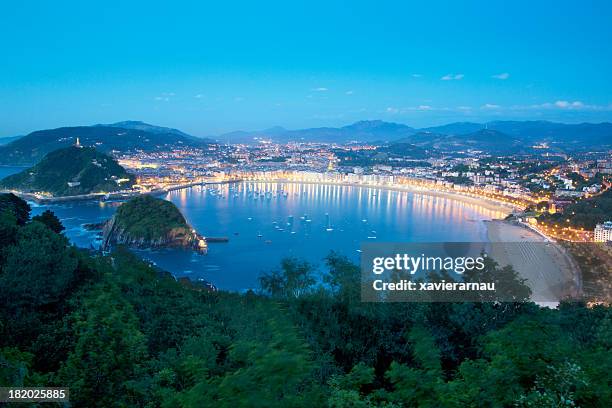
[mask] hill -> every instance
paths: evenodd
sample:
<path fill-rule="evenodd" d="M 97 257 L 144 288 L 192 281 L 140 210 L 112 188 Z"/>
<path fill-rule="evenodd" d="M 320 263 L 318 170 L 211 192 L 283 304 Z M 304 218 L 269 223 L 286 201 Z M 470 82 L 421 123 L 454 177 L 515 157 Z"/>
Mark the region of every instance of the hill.
<path fill-rule="evenodd" d="M 174 204 L 168 201 L 146 195 L 133 198 L 120 206 L 114 216 L 105 225 L 103 233 L 103 247 L 108 248 L 113 245 L 120 244 L 141 248 L 158 247 L 197 247 L 200 239 Z"/>
<path fill-rule="evenodd" d="M 406 125 L 378 120 L 370 120 L 368 121 L 361 121 L 339 128 L 329 127 L 311 128 L 296 130 L 288 130 L 280 127 L 276 127 L 261 131 L 238 131 L 229 133 L 219 136 L 219 140 L 223 142 L 240 143 L 253 143 L 260 139 L 270 139 L 276 142 L 295 142 L 304 141 L 308 142 L 343 143 L 354 141 L 364 142 L 385 141 L 389 141 L 405 137 L 416 132 L 414 129 Z"/>
<path fill-rule="evenodd" d="M 134 177 L 126 172 L 114 159 L 92 148 L 69 147 L 54 151 L 45 156 L 41 162 L 34 166 L 19 173 L 7 177 L 0 181 L 0 187 L 18 190 L 24 192 L 48 192 L 56 196 L 65 196 L 87 194 L 97 192 L 108 192 L 123 189 L 132 185 Z"/>
<path fill-rule="evenodd" d="M 214 143 L 214 140 L 211 139 L 193 136 L 178 129 L 173 128 L 154 125 L 150 124 L 140 121 L 123 121 L 115 123 L 104 125 L 94 125 L 97 126 L 101 126 L 114 127 L 118 128 L 127 129 L 139 130 L 151 133 L 158 134 L 171 134 L 193 140 L 193 141 L 197 142 Z"/>
<path fill-rule="evenodd" d="M 11 165 L 26 165 L 36 163 L 49 152 L 75 144 L 78 137 L 82 146 L 90 146 L 104 152 L 117 151 L 123 152 L 136 150 L 153 151 L 164 150 L 179 146 L 198 147 L 203 147 L 209 144 L 209 140 L 196 138 L 192 136 L 180 134 L 175 130 L 171 129 L 166 131 L 159 127 L 154 131 L 143 124 L 145 129 L 102 125 L 70 127 L 36 131 L 29 134 L 0 147 L 0 164 Z"/>
<path fill-rule="evenodd" d="M 0 138 L 0 145 L 5 145 L 18 139 L 22 137 L 23 136 L 13 136 L 9 137 L 4 137 Z"/>
<path fill-rule="evenodd" d="M 540 142 L 548 142 L 552 145 L 566 150 L 603 149 L 612 147 L 612 123 L 590 123 L 570 124 L 558 123 L 547 121 L 493 121 L 482 124 L 465 122 L 453 123 L 441 126 L 422 129 L 431 132 L 454 136 L 461 136 L 473 134 L 480 130 L 490 130 L 505 134 L 525 144 L 532 144 Z"/>
<path fill-rule="evenodd" d="M 343 127 L 326 127 L 289 130 L 278 127 L 260 131 L 236 131 L 219 136 L 219 141 L 234 143 L 256 143 L 258 139 L 270 139 L 276 142 L 307 142 L 344 143 L 352 141 L 370 143 L 400 142 L 455 151 L 473 147 L 480 142 L 481 149 L 493 153 L 508 153 L 527 148 L 531 145 L 541 142 L 549 142 L 553 147 L 564 150 L 607 149 L 612 147 L 612 123 L 595 123 L 567 124 L 544 121 L 496 121 L 484 123 L 458 122 L 432 127 L 417 129 L 403 124 L 374 120 L 357 122 Z"/>
<path fill-rule="evenodd" d="M 475 150 L 479 150 L 491 153 L 507 154 L 510 153 L 517 153 L 525 150 L 524 144 L 520 139 L 492 129 L 482 129 L 475 132 L 463 135 L 445 137 L 436 141 L 437 147 L 447 150 L 464 150 L 468 149 Z"/>

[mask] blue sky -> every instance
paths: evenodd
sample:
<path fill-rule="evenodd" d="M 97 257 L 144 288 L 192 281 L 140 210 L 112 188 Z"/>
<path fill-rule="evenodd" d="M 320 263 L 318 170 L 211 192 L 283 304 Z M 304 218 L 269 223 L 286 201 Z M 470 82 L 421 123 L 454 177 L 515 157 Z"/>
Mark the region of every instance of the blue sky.
<path fill-rule="evenodd" d="M 263 2 L 243 1 L 192 2 L 151 0 L 146 2 L 122 1 L 79 2 L 55 1 L 4 2 L 0 9 L 0 136 L 23 134 L 37 129 L 128 120 L 139 120 L 174 127 L 202 136 L 240 129 L 260 129 L 278 125 L 290 128 L 344 125 L 361 119 L 383 119 L 420 127 L 455 121 L 482 121 L 502 119 L 543 119 L 568 122 L 612 121 L 612 1 L 536 1 L 440 1 L 345 1 Z"/>

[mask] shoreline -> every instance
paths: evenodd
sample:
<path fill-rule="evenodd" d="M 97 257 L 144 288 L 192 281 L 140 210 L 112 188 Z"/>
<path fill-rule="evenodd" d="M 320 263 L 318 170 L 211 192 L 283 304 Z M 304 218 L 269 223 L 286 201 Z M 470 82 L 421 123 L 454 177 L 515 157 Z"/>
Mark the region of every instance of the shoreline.
<path fill-rule="evenodd" d="M 0 193 L 12 193 L 28 201 L 32 201 L 41 205 L 48 205 L 61 203 L 102 199 L 101 201 L 114 200 L 126 200 L 141 195 L 161 195 L 170 192 L 189 188 L 201 185 L 230 184 L 243 182 L 272 183 L 303 184 L 320 185 L 343 186 L 412 193 L 444 198 L 480 206 L 487 209 L 504 213 L 506 216 L 521 208 L 511 204 L 484 197 L 473 197 L 457 192 L 432 190 L 410 185 L 392 186 L 382 186 L 353 183 L 336 183 L 312 181 L 297 181 L 281 179 L 269 180 L 251 180 L 238 179 L 234 180 L 212 181 L 195 182 L 146 192 L 131 192 L 93 193 L 74 196 L 52 197 L 39 197 L 31 193 L 3 189 Z"/>
<path fill-rule="evenodd" d="M 380 186 L 355 183 L 337 183 L 313 181 L 297 181 L 282 179 L 276 179 L 274 180 L 241 180 L 236 182 L 276 183 L 299 184 L 327 185 L 336 186 L 344 186 L 394 191 L 401 192 L 415 193 L 432 196 L 446 198 L 461 202 L 479 205 L 487 209 L 502 212 L 508 215 L 521 208 L 511 204 L 488 198 L 480 197 L 474 197 L 463 194 L 459 192 L 441 191 L 426 189 L 410 185 L 392 186 L 388 186 L 384 185 Z"/>
<path fill-rule="evenodd" d="M 185 185 L 176 186 L 144 192 L 133 192 L 121 191 L 105 193 L 93 193 L 71 196 L 45 197 L 40 197 L 32 193 L 13 190 L 0 190 L 0 193 L 11 193 L 27 201 L 34 202 L 40 205 L 50 205 L 70 202 L 87 201 L 92 201 L 96 200 L 103 201 L 115 200 L 120 201 L 143 195 L 161 195 L 169 192 L 201 185 L 223 184 L 235 182 L 236 181 L 208 181 L 189 183 Z"/>
<path fill-rule="evenodd" d="M 554 303 L 566 298 L 579 298 L 582 292 L 581 283 L 581 272 L 573 259 L 561 245 L 540 233 L 522 224 L 509 222 L 501 220 L 492 220 L 487 222 L 487 239 L 492 244 L 491 256 L 502 266 L 511 265 L 521 277 L 527 279 L 527 284 L 532 290 L 532 300 L 537 302 Z"/>
<path fill-rule="evenodd" d="M 501 249 L 492 244 L 491 256 L 502 266 L 511 264 L 522 278 L 527 279 L 532 289 L 532 301 L 557 302 L 567 296 L 575 297 L 581 293 L 580 273 L 570 255 L 558 244 L 538 231 L 535 231 L 527 225 L 505 221 L 495 214 L 484 220 L 486 243 L 501 243 L 510 244 Z M 169 192 L 198 186 L 246 183 L 276 183 L 354 187 L 375 190 L 400 192 L 433 196 L 479 207 L 496 212 L 504 216 L 516 211 L 517 207 L 511 204 L 491 199 L 469 196 L 458 192 L 433 190 L 411 185 L 386 186 L 368 185 L 353 183 L 336 183 L 309 181 L 295 181 L 279 179 L 273 180 L 237 180 L 207 181 L 174 186 L 144 193 L 140 192 L 126 196 L 125 192 L 111 195 L 98 193 L 84 196 L 58 197 L 50 200 L 36 201 L 43 205 L 60 204 L 73 201 L 82 201 L 99 199 L 108 200 L 114 199 L 125 200 L 135 196 L 149 194 L 161 195 Z M 531 261 L 535 256 L 538 262 L 537 266 Z"/>

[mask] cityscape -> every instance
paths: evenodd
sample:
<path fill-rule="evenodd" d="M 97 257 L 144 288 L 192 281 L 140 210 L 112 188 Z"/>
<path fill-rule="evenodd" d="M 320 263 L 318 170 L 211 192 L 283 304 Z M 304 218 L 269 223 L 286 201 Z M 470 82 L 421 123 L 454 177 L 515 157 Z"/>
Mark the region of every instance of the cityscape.
<path fill-rule="evenodd" d="M 612 2 L 454 1 L 164 2 L 160 0 L 94 3 L 63 1 L 7 3 L 0 14 L 0 355 L 0 407 L 279 408 L 612 408 Z"/>

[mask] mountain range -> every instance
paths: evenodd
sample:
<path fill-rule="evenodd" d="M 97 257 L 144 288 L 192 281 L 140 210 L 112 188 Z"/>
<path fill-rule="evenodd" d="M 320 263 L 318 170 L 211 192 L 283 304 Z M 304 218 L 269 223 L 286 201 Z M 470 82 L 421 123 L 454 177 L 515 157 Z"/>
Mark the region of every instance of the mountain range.
<path fill-rule="evenodd" d="M 544 121 L 496 121 L 484 123 L 462 122 L 451 123 L 444 125 L 418 129 L 399 123 L 386 122 L 379 120 L 367 120 L 354 123 L 350 125 L 337 128 L 329 127 L 289 130 L 278 127 L 259 131 L 241 131 L 228 133 L 221 135 L 217 138 L 220 142 L 243 143 L 252 143 L 258 139 L 269 139 L 280 142 L 295 141 L 332 142 L 344 143 L 352 141 L 361 142 L 392 141 L 401 139 L 405 141 L 422 142 L 441 136 L 456 136 L 473 134 L 481 130 L 489 130 L 499 132 L 523 141 L 557 141 L 567 143 L 577 143 L 592 142 L 598 144 L 609 143 L 612 138 L 612 123 L 590 123 L 568 124 Z"/>
<path fill-rule="evenodd" d="M 260 131 L 240 131 L 223 134 L 217 138 L 220 143 L 254 143 L 264 138 L 277 142 L 301 141 L 346 143 L 350 142 L 375 143 L 392 143 L 397 142 L 414 144 L 418 146 L 446 150 L 478 149 L 495 153 L 503 153 L 527 151 L 532 144 L 545 142 L 557 149 L 568 150 L 608 149 L 612 147 L 612 123 L 593 123 L 567 124 L 544 121 L 494 121 L 485 123 L 457 122 L 439 126 L 418 129 L 402 124 L 374 120 L 370 121 L 360 121 L 350 125 L 337 128 L 329 127 L 289 130 L 277 127 Z"/>
<path fill-rule="evenodd" d="M 179 146 L 204 147 L 217 142 L 254 144 L 261 140 L 270 140 L 281 143 L 291 142 L 360 143 L 374 143 L 387 146 L 395 143 L 410 144 L 423 149 L 450 152 L 462 151 L 467 149 L 478 150 L 499 154 L 529 152 L 532 145 L 545 142 L 554 150 L 563 151 L 612 150 L 612 123 L 591 123 L 567 124 L 544 121 L 496 121 L 484 123 L 457 122 L 439 126 L 418 129 L 403 124 L 374 120 L 367 120 L 340 127 L 326 127 L 291 130 L 280 127 L 275 127 L 259 131 L 237 131 L 223 134 L 215 138 L 199 138 L 173 128 L 157 126 L 137 121 L 128 121 L 90 126 L 67 127 L 36 131 L 0 146 L 0 164 L 24 165 L 36 163 L 46 154 L 57 149 L 75 144 L 77 136 L 83 146 L 93 146 L 104 152 L 117 151 L 122 152 L 138 150 L 157 151 Z"/>

